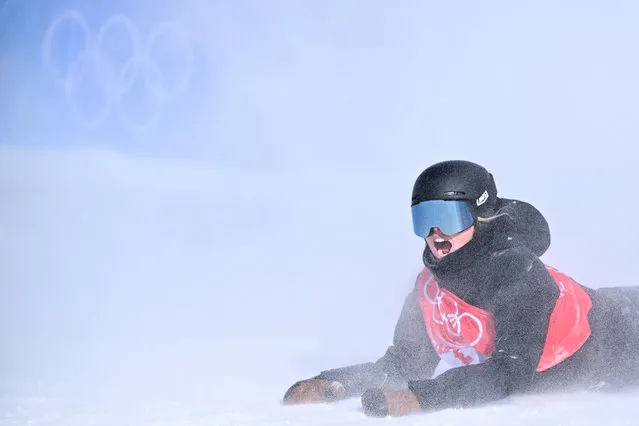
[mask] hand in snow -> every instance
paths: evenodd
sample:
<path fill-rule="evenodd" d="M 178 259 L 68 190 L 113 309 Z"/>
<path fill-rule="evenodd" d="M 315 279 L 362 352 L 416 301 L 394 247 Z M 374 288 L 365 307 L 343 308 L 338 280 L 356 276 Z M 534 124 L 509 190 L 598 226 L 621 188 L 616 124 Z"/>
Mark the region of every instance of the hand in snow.
<path fill-rule="evenodd" d="M 416 396 L 410 389 L 402 389 L 398 390 L 387 388 L 376 388 L 367 390 L 362 396 L 362 406 L 366 415 L 373 417 L 398 416 L 403 416 L 424 411 L 420 405 Z"/>
<path fill-rule="evenodd" d="M 283 400 L 283 404 L 300 404 L 326 402 L 336 401 L 345 397 L 346 391 L 343 385 L 336 381 L 321 379 L 308 379 L 297 382 L 290 387 L 285 394 Z"/>

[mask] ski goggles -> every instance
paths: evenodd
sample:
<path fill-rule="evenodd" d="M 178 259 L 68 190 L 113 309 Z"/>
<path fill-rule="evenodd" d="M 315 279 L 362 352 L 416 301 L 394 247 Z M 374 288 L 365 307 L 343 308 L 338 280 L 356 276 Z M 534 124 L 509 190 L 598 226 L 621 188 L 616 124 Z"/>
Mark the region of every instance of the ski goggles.
<path fill-rule="evenodd" d="M 473 215 L 468 205 L 465 201 L 457 200 L 429 200 L 420 203 L 411 207 L 414 232 L 417 236 L 424 238 L 428 236 L 432 228 L 437 227 L 444 233 L 448 235 L 456 234 L 470 227 L 474 221 Z"/>

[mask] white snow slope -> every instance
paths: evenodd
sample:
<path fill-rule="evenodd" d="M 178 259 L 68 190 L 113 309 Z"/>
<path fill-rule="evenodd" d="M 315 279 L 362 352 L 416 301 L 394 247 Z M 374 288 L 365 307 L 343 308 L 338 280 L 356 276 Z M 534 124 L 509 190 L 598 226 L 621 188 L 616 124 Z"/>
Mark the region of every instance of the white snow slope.
<path fill-rule="evenodd" d="M 260 174 L 163 160 L 142 160 L 102 151 L 52 152 L 2 148 L 0 153 L 1 371 L 0 425 L 5 426 L 152 426 L 380 424 L 469 425 L 636 425 L 639 420 L 639 393 L 604 395 L 585 393 L 515 398 L 487 407 L 389 419 L 372 419 L 362 415 L 357 398 L 336 404 L 293 407 L 279 405 L 287 386 L 322 369 L 377 359 L 387 349 L 402 301 L 420 267 L 422 243 L 410 234 L 410 219 L 405 206 L 414 172 L 394 175 L 319 173 Z"/>

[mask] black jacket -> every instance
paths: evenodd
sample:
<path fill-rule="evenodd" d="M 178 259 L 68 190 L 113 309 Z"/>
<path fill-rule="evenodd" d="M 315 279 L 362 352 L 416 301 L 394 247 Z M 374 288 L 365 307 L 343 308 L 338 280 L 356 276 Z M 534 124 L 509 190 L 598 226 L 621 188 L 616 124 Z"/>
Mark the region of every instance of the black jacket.
<path fill-rule="evenodd" d="M 517 200 L 500 199 L 497 217 L 477 223 L 473 239 L 459 250 L 436 262 L 427 246 L 423 256 L 424 265 L 433 273 L 440 288 L 448 290 L 465 301 L 492 314 L 496 333 L 494 354 L 483 363 L 451 369 L 434 378 L 433 374 L 440 360 L 428 336 L 415 288 L 407 297 L 395 330 L 393 343 L 378 361 L 324 371 L 316 377 L 337 380 L 345 386 L 348 396 L 361 395 L 366 389 L 384 386 L 408 387 L 414 391 L 425 410 L 471 406 L 500 399 L 515 393 L 558 388 L 594 386 L 605 380 L 609 384 L 629 383 L 633 373 L 636 378 L 639 349 L 639 290 L 634 288 L 595 290 L 584 287 L 594 304 L 589 314 L 592 335 L 576 354 L 556 366 L 542 372 L 536 370 L 545 345 L 550 316 L 559 295 L 558 287 L 539 258 L 550 246 L 550 234 L 547 222 L 538 210 L 529 204 Z M 610 332 L 610 324 L 616 324 L 616 331 Z"/>

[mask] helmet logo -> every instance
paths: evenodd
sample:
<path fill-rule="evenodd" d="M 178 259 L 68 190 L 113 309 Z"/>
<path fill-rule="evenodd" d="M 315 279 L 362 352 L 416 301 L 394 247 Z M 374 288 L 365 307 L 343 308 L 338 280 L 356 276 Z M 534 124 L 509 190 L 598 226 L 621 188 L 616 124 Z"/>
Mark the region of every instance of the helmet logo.
<path fill-rule="evenodd" d="M 476 205 L 479 206 L 480 206 L 486 202 L 489 197 L 487 190 L 485 190 L 482 194 L 476 201 Z"/>

